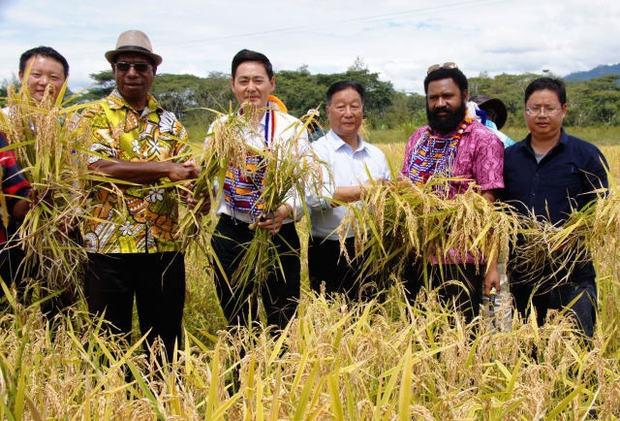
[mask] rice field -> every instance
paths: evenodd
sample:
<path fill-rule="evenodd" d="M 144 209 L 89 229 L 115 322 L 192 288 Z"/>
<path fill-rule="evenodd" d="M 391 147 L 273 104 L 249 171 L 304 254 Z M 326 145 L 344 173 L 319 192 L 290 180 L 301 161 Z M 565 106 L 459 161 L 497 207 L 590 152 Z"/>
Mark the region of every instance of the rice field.
<path fill-rule="evenodd" d="M 214 293 L 211 272 L 200 249 L 186 255 L 188 284 L 184 320 L 185 336 L 176 360 L 162 365 L 156 350 L 144 354 L 136 325 L 132 345 L 106 336 L 99 320 L 90 320 L 82 302 L 53 329 L 39 313 L 38 302 L 26 307 L 11 299 L 10 310 L 0 314 L 0 419 L 132 419 L 329 420 L 490 419 L 620 419 L 620 274 L 620 264 L 610 244 L 596 253 L 599 296 L 598 324 L 592 342 L 582 340 L 568 317 L 552 312 L 549 323 L 541 327 L 532 320 L 512 319 L 510 330 L 493 329 L 487 315 L 469 325 L 439 304 L 434 291 L 426 291 L 415 306 L 407 305 L 398 286 L 392 287 L 383 303 L 351 304 L 338 299 L 330 301 L 309 292 L 306 277 L 296 319 L 279 335 L 263 328 L 225 332 L 225 323 Z M 380 144 L 395 171 L 400 165 L 406 136 L 399 136 L 399 141 Z M 603 147 L 616 181 L 620 175 L 620 147 L 607 143 Z"/>

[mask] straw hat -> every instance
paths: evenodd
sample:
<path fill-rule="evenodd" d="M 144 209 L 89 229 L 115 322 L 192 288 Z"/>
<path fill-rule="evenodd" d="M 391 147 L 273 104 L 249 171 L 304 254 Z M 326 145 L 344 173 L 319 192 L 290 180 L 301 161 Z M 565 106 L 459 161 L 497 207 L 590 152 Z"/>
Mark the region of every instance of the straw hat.
<path fill-rule="evenodd" d="M 151 43 L 147 35 L 143 32 L 139 30 L 129 30 L 120 34 L 117 41 L 115 50 L 110 50 L 105 53 L 105 57 L 110 63 L 114 62 L 116 56 L 122 53 L 133 52 L 142 54 L 150 58 L 157 67 L 162 61 L 162 57 L 154 53 L 152 47 Z"/>
<path fill-rule="evenodd" d="M 479 108 L 485 111 L 494 113 L 494 119 L 490 119 L 496 124 L 498 131 L 503 127 L 506 122 L 507 118 L 507 109 L 504 103 L 500 99 L 496 98 L 490 98 L 489 96 L 482 94 L 470 96 L 470 100 L 478 104 Z"/>

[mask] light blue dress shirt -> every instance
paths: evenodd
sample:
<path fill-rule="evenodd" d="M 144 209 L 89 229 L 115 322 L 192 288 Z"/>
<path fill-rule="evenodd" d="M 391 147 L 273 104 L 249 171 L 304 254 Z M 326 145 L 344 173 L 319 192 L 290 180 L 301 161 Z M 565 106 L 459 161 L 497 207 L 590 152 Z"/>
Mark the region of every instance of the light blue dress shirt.
<path fill-rule="evenodd" d="M 314 237 L 337 240 L 339 235 L 335 232 L 348 209 L 344 206 L 331 207 L 331 199 L 337 187 L 352 186 L 365 184 L 371 180 L 386 180 L 391 179 L 391 172 L 384 153 L 377 147 L 368 143 L 361 136 L 356 151 L 334 132 L 330 130 L 327 134 L 311 144 L 315 157 L 320 160 L 322 168 L 322 183 L 318 188 L 321 192 L 316 192 L 317 188 L 310 189 L 307 202 L 311 210 L 312 233 Z"/>

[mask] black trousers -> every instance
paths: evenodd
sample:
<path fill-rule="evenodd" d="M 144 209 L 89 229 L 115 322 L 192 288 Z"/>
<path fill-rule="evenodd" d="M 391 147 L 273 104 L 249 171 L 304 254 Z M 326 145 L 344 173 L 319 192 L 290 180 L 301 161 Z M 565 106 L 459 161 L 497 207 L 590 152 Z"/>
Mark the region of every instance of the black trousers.
<path fill-rule="evenodd" d="M 413 303 L 422 287 L 426 287 L 430 289 L 438 289 L 439 298 L 444 305 L 454 305 L 457 310 L 462 312 L 467 322 L 471 322 L 479 314 L 484 276 L 484 264 L 477 267 L 473 264 L 457 264 L 439 265 L 423 264 L 420 260 L 406 266 L 403 276 L 409 302 Z"/>
<path fill-rule="evenodd" d="M 510 273 L 510 288 L 515 300 L 515 307 L 523 318 L 528 318 L 532 307 L 536 310 L 537 322 L 540 327 L 545 323 L 548 310 L 569 308 L 569 314 L 573 315 L 582 331 L 588 337 L 593 337 L 596 318 L 596 301 L 597 297 L 595 281 L 596 274 L 592 262 L 586 262 L 576 265 L 573 272 L 569 274 L 563 271 L 554 276 L 549 268 L 543 268 L 537 278 L 545 280 L 542 284 L 532 279 L 530 275 L 515 270 Z M 559 279 L 564 279 L 564 282 L 554 285 Z"/>
<path fill-rule="evenodd" d="M 165 253 L 135 253 L 107 254 L 89 253 L 86 271 L 86 281 L 85 290 L 89 311 L 94 314 L 104 314 L 104 319 L 112 324 L 110 328 L 113 332 L 129 336 L 131 332 L 134 296 L 136 300 L 140 329 L 143 335 L 148 333 L 147 344 L 151 344 L 160 337 L 166 348 L 169 361 L 173 356 L 175 341 L 180 345 L 182 334 L 181 326 L 185 295 L 185 276 L 184 255 L 179 252 L 167 252 Z"/>
<path fill-rule="evenodd" d="M 23 304 L 28 306 L 31 302 L 31 298 L 28 289 L 27 281 L 29 277 L 35 281 L 39 282 L 40 290 L 40 300 L 51 294 L 55 295 L 41 302 L 40 307 L 42 314 L 49 320 L 53 320 L 57 315 L 66 313 L 69 307 L 77 302 L 77 297 L 74 291 L 69 290 L 55 291 L 49 288 L 48 282 L 44 279 L 38 280 L 34 274 L 38 271 L 36 267 L 27 268 L 24 261 L 25 255 L 24 251 L 20 248 L 16 246 L 0 250 L 0 275 L 7 286 L 15 285 L 18 296 L 18 300 Z M 0 310 L 6 307 L 2 302 L 4 296 L 4 292 L 0 287 Z"/>
<path fill-rule="evenodd" d="M 282 268 L 272 269 L 266 281 L 257 287 L 256 283 L 252 282 L 241 284 L 235 281 L 233 277 L 244 251 L 244 246 L 254 237 L 254 231 L 249 229 L 249 224 L 234 219 L 226 215 L 221 215 L 212 238 L 212 245 L 221 265 L 223 274 L 216 265 L 215 272 L 215 285 L 217 294 L 226 319 L 231 327 L 238 325 L 247 326 L 251 319 L 256 322 L 257 318 L 259 295 L 262 300 L 267 316 L 267 323 L 283 329 L 295 313 L 300 295 L 300 261 L 299 257 L 300 243 L 295 227 L 293 223 L 284 224 L 277 235 L 272 238 L 279 254 Z"/>
<path fill-rule="evenodd" d="M 356 300 L 360 298 L 360 269 L 361 263 L 354 260 L 349 264 L 344 256 L 340 254 L 340 244 L 338 240 L 325 239 L 316 237 L 310 240 L 308 255 L 308 259 L 310 282 L 311 289 L 316 292 L 320 292 L 321 282 L 325 282 L 325 291 L 327 294 L 344 293 L 349 300 Z M 345 246 L 350 257 L 355 256 L 354 242 L 354 238 L 350 238 L 345 241 Z"/>

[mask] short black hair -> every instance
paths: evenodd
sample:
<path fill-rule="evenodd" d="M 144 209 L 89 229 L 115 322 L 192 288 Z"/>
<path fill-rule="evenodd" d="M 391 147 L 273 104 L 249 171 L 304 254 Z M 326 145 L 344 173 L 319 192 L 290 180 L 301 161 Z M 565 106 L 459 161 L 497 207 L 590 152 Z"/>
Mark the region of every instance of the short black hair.
<path fill-rule="evenodd" d="M 344 80 L 332 83 L 329 87 L 326 93 L 326 104 L 329 105 L 334 94 L 335 94 L 346 89 L 352 89 L 356 91 L 359 95 L 363 105 L 365 101 L 365 90 L 363 86 L 358 82 L 350 80 Z"/>
<path fill-rule="evenodd" d="M 428 74 L 424 80 L 424 88 L 425 94 L 428 93 L 428 87 L 430 82 L 438 80 L 450 78 L 458 85 L 461 92 L 462 93 L 468 89 L 468 82 L 467 78 L 460 69 L 456 68 L 446 68 L 442 67 L 436 70 L 435 70 Z"/>
<path fill-rule="evenodd" d="M 544 90 L 549 90 L 555 92 L 561 104 L 562 105 L 566 104 L 567 100 L 566 88 L 564 83 L 561 79 L 546 77 L 542 77 L 532 81 L 526 88 L 524 98 L 524 103 L 527 103 L 528 99 L 534 92 Z"/>
<path fill-rule="evenodd" d="M 52 48 L 47 46 L 40 46 L 28 50 L 23 53 L 20 58 L 19 65 L 19 73 L 22 74 L 26 71 L 26 64 L 31 57 L 35 56 L 39 56 L 48 57 L 53 59 L 59 62 L 63 66 L 64 76 L 66 79 L 69 74 L 69 65 L 66 59 L 59 52 Z"/>
<path fill-rule="evenodd" d="M 269 79 L 273 78 L 274 74 L 272 65 L 270 61 L 264 54 L 254 51 L 246 49 L 242 49 L 233 57 L 231 69 L 231 75 L 234 79 L 236 72 L 237 68 L 244 62 L 253 61 L 259 62 L 263 65 L 265 69 Z"/>

